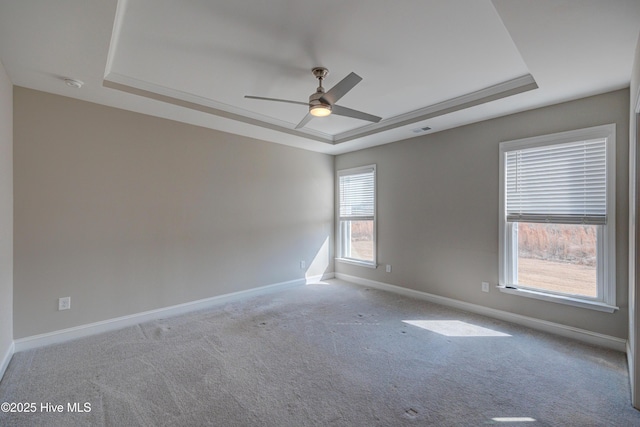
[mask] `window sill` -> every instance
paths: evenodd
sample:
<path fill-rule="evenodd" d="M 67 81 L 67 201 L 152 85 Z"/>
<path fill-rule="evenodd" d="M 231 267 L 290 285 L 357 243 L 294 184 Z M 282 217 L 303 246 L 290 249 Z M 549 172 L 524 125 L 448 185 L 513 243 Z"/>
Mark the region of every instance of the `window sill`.
<path fill-rule="evenodd" d="M 600 302 L 551 294 L 530 290 L 498 285 L 497 287 L 500 292 L 532 298 L 551 302 L 569 305 L 571 306 L 585 308 L 603 312 L 612 313 L 619 309 L 619 307 Z"/>
<path fill-rule="evenodd" d="M 368 262 L 345 258 L 335 258 L 336 261 L 343 263 L 355 265 L 374 269 L 378 268 L 376 263 L 370 263 Z"/>

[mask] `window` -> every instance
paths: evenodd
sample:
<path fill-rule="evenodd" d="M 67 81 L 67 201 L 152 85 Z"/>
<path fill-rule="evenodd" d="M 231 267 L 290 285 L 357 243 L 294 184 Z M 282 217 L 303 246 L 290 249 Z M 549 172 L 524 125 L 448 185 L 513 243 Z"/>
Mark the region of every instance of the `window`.
<path fill-rule="evenodd" d="M 609 312 L 616 310 L 615 287 L 615 125 L 606 125 L 592 128 L 500 143 L 500 291 Z"/>
<path fill-rule="evenodd" d="M 349 262 L 372 267 L 376 267 L 376 165 L 374 165 L 339 171 L 338 176 L 339 198 L 338 211 L 338 260 Z"/>

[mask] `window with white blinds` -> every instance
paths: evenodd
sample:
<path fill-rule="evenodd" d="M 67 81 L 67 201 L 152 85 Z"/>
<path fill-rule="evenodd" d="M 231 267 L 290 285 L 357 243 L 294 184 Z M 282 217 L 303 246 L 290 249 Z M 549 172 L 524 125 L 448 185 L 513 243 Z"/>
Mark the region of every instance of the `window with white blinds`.
<path fill-rule="evenodd" d="M 339 191 L 340 195 L 339 208 L 339 219 L 356 221 L 365 220 L 373 220 L 375 213 L 375 169 L 372 167 L 360 169 L 355 172 L 343 171 L 339 175 Z"/>
<path fill-rule="evenodd" d="M 506 196 L 506 214 L 508 222 L 519 222 L 579 224 L 605 224 L 607 219 L 607 178 L 606 137 L 591 140 L 549 145 L 509 151 L 505 152 Z"/>
<path fill-rule="evenodd" d="M 499 180 L 499 288 L 501 292 L 558 303 L 608 312 L 616 311 L 616 213 L 616 124 L 609 124 L 594 127 L 503 142 L 499 146 L 500 161 Z"/>
<path fill-rule="evenodd" d="M 377 267 L 376 260 L 376 164 L 355 168 L 337 171 L 337 189 L 338 193 L 337 208 L 338 223 L 337 232 L 337 260 L 373 268 Z"/>

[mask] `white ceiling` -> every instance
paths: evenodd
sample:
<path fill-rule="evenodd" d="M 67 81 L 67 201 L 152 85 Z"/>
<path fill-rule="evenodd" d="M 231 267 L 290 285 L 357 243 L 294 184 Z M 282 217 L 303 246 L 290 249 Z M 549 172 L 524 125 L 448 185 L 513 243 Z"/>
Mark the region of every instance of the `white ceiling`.
<path fill-rule="evenodd" d="M 640 0 L 332 0 L 315 1 L 288 0 L 3 0 L 0 4 L 0 58 L 13 84 L 320 152 L 336 154 L 405 139 L 519 111 L 628 87 L 634 51 L 640 31 Z M 306 106 L 245 99 L 244 94 L 305 101 L 318 85 L 310 70 L 317 65 L 330 69 L 324 85 L 327 90 L 352 71 L 364 79 L 337 103 L 384 118 L 378 124 L 337 116 L 315 119 L 299 131 L 293 128 L 307 114 Z M 67 76 L 86 82 L 81 90 L 66 86 L 62 80 Z M 427 125 L 433 130 L 421 133 L 413 132 Z"/>

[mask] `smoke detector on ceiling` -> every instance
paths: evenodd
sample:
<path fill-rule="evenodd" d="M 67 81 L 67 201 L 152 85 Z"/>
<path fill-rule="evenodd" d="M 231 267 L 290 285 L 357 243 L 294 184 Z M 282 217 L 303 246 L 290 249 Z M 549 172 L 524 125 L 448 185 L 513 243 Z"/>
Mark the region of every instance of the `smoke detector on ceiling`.
<path fill-rule="evenodd" d="M 74 79 L 69 78 L 65 78 L 64 81 L 66 85 L 77 89 L 81 88 L 84 84 L 82 81 Z"/>

